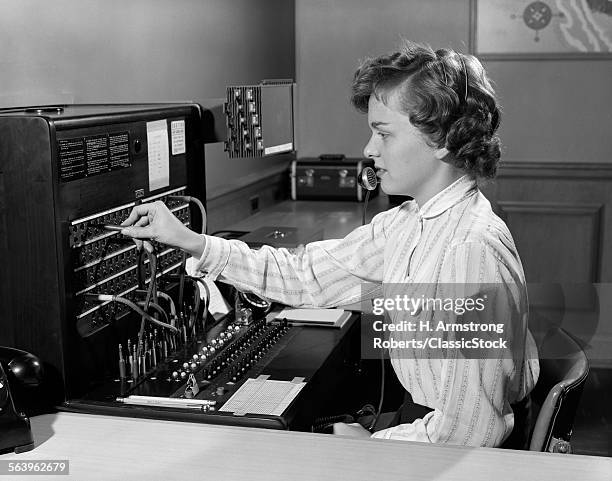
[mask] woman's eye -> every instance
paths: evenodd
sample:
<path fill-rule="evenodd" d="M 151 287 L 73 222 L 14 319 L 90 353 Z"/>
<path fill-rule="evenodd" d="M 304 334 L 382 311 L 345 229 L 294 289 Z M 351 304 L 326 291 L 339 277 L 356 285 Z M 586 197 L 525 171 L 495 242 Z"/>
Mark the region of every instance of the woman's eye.
<path fill-rule="evenodd" d="M 378 135 L 382 138 L 386 138 L 389 134 L 385 132 L 378 132 Z"/>

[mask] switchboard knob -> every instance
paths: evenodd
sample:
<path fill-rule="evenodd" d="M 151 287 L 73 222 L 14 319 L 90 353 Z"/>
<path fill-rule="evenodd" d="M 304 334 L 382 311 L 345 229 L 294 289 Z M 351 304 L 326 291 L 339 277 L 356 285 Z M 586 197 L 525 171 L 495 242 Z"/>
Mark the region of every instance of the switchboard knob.
<path fill-rule="evenodd" d="M 172 376 L 173 379 L 175 379 L 179 377 L 179 373 L 177 371 L 173 371 L 171 376 Z"/>
<path fill-rule="evenodd" d="M 220 396 L 226 393 L 224 392 L 226 391 L 224 387 L 221 386 L 216 389 L 216 394 Z"/>
<path fill-rule="evenodd" d="M 348 174 L 348 170 L 346 169 L 342 169 L 339 171 L 339 175 L 341 178 L 345 178 Z"/>
<path fill-rule="evenodd" d="M 184 369 L 188 369 L 189 365 L 189 363 L 185 362 L 184 362 L 182 366 Z"/>
<path fill-rule="evenodd" d="M 305 175 L 311 177 L 314 175 L 314 169 L 308 169 L 305 171 Z"/>

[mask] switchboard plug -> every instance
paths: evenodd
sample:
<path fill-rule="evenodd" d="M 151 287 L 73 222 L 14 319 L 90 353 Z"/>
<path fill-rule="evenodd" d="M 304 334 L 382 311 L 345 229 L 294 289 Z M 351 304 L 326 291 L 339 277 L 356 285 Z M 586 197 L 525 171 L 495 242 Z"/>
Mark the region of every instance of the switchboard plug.
<path fill-rule="evenodd" d="M 86 299 L 95 300 L 99 301 L 100 302 L 109 302 L 114 301 L 117 296 L 109 294 L 97 294 L 87 293 L 84 295 Z"/>
<path fill-rule="evenodd" d="M 135 303 L 121 296 L 107 294 L 87 293 L 83 295 L 89 299 L 95 300 L 101 302 L 117 302 L 125 305 L 140 316 L 145 320 L 159 326 L 169 330 L 175 334 L 179 332 L 177 328 L 170 324 L 161 321 L 155 318 L 146 312 Z"/>
<path fill-rule="evenodd" d="M 115 231 L 119 232 L 123 230 L 125 227 L 119 225 L 111 224 L 99 224 L 99 227 L 109 231 Z"/>

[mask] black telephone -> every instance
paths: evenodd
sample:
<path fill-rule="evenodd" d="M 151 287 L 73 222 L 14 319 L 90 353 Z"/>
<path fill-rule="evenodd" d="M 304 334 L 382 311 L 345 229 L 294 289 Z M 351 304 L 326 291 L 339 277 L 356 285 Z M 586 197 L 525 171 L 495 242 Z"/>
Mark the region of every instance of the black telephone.
<path fill-rule="evenodd" d="M 0 347 L 0 453 L 11 452 L 19 453 L 31 450 L 34 446 L 34 442 L 30 427 L 30 422 L 26 414 L 17 409 L 11 391 L 11 384 L 14 390 L 38 386 L 42 378 L 42 364 L 37 357 L 27 352 L 17 349 L 5 347 Z"/>

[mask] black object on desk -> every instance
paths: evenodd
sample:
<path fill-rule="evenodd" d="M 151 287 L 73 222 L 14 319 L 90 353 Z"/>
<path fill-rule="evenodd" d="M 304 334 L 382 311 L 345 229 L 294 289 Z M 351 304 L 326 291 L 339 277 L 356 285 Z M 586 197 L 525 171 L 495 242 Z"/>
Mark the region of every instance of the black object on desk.
<path fill-rule="evenodd" d="M 21 453 L 33 449 L 34 443 L 29 420 L 25 413 L 20 411 L 16 406 L 11 393 L 11 387 L 16 390 L 38 385 L 42 376 L 42 369 L 40 361 L 30 353 L 16 349 L 4 347 L 0 347 L 0 453 L 9 452 Z"/>

